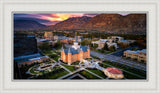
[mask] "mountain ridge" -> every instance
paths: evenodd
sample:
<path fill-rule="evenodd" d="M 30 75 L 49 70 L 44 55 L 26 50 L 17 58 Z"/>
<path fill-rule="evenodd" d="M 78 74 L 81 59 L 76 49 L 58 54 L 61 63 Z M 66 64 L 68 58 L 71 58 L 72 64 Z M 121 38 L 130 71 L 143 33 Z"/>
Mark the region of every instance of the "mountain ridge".
<path fill-rule="evenodd" d="M 98 31 L 103 32 L 103 31 L 109 33 L 126 34 L 142 34 L 146 34 L 146 14 L 130 14 L 123 16 L 119 14 L 100 14 L 93 17 L 81 16 L 83 17 L 73 17 L 66 20 L 60 22 L 56 24 L 51 26 L 47 26 L 38 28 L 38 30 L 74 30 L 79 29 L 87 31 L 91 31 L 94 30 Z"/>

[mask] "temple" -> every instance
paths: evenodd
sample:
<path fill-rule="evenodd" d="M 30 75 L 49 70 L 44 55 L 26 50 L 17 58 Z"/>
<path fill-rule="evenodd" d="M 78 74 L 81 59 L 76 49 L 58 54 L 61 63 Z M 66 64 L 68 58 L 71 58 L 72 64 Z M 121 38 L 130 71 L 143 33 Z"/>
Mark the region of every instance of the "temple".
<path fill-rule="evenodd" d="M 90 50 L 89 46 L 87 47 L 88 46 L 84 46 L 78 45 L 78 41 L 76 36 L 75 39 L 74 43 L 70 48 L 66 49 L 62 48 L 64 47 L 62 45 L 61 52 L 61 60 L 66 63 L 68 63 L 68 65 L 72 64 L 73 62 L 80 61 L 83 59 L 88 58 L 90 58 Z"/>

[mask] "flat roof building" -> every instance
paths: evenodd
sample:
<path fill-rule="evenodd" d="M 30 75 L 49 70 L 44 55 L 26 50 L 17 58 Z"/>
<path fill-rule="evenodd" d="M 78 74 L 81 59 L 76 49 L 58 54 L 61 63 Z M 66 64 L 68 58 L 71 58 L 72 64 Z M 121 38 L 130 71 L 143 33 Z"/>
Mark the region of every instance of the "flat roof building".
<path fill-rule="evenodd" d="M 146 49 L 142 49 L 144 50 L 140 50 L 134 51 L 128 50 L 124 51 L 123 56 L 133 59 L 135 59 L 142 62 L 146 62 Z"/>

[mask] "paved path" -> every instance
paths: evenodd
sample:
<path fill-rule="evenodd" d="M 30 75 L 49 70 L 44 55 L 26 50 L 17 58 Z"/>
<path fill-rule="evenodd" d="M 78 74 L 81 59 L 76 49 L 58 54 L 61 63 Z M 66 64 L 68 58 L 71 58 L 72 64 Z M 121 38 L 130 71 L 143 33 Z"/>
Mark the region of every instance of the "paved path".
<path fill-rule="evenodd" d="M 57 79 L 57 80 L 65 78 L 73 74 L 82 70 L 84 70 L 84 68 L 78 68 L 80 69 L 75 70 L 77 71 L 71 72 L 70 73 L 63 76 Z"/>
<path fill-rule="evenodd" d="M 81 77 L 83 79 L 87 79 L 81 75 L 77 73 L 78 74 L 75 74 L 72 76 L 66 79 L 71 79 L 77 76 Z"/>
<path fill-rule="evenodd" d="M 136 62 L 124 59 L 123 59 L 120 57 L 119 57 L 112 55 L 108 54 L 104 54 L 93 51 L 89 52 L 92 54 L 90 55 L 96 56 L 100 58 L 107 59 L 105 60 L 110 60 L 112 62 L 116 62 L 120 61 L 121 64 L 124 64 L 128 66 L 133 67 L 140 70 L 146 71 L 146 65 L 145 64 L 137 63 Z"/>

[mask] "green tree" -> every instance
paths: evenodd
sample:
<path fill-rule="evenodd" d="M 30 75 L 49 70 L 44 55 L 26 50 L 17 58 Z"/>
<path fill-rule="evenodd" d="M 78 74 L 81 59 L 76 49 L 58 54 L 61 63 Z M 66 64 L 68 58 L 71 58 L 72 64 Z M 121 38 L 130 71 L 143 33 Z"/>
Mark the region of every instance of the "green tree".
<path fill-rule="evenodd" d="M 108 48 L 108 44 L 106 42 L 103 48 L 103 49 L 108 51 L 109 49 Z"/>
<path fill-rule="evenodd" d="M 40 49 L 43 50 L 47 50 L 51 49 L 51 47 L 48 42 L 45 42 L 40 45 L 39 46 Z"/>
<path fill-rule="evenodd" d="M 63 44 L 59 41 L 57 41 L 57 42 L 54 46 L 54 48 L 61 48 Z"/>
<path fill-rule="evenodd" d="M 93 47 L 95 50 L 98 46 L 98 44 L 94 44 Z"/>
<path fill-rule="evenodd" d="M 113 52 L 117 50 L 116 49 L 115 46 L 110 46 L 109 49 L 109 51 Z"/>

